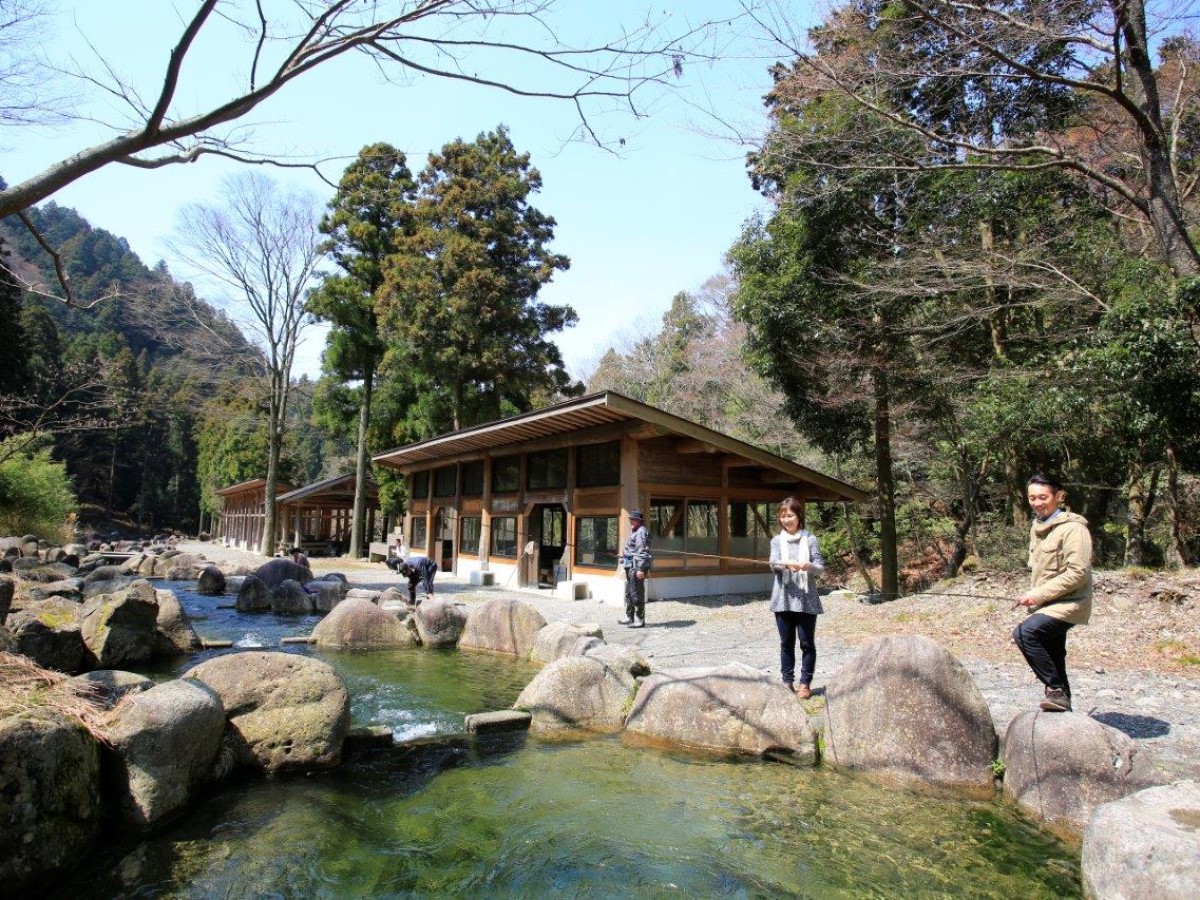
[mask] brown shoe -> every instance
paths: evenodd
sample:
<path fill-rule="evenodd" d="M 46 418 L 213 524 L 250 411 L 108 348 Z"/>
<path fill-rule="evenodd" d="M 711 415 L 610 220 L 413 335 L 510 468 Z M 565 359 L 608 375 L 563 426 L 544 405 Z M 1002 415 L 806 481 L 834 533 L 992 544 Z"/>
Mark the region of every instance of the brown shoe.
<path fill-rule="evenodd" d="M 798 698 L 802 700 L 806 700 L 811 698 L 812 692 L 809 685 L 804 684 L 800 684 L 795 687 L 795 692 Z"/>

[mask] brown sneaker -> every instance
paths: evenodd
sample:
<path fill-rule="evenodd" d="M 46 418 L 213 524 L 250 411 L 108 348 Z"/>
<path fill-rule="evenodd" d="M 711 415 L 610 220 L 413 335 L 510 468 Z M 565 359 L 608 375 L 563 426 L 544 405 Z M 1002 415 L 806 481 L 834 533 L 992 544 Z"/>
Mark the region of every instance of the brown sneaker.
<path fill-rule="evenodd" d="M 1047 689 L 1043 700 L 1040 705 L 1041 710 L 1049 712 L 1070 712 L 1072 709 L 1071 699 L 1062 689 Z"/>
<path fill-rule="evenodd" d="M 812 693 L 810 686 L 805 684 L 800 684 L 795 687 L 795 692 L 798 698 L 802 700 L 811 699 Z"/>

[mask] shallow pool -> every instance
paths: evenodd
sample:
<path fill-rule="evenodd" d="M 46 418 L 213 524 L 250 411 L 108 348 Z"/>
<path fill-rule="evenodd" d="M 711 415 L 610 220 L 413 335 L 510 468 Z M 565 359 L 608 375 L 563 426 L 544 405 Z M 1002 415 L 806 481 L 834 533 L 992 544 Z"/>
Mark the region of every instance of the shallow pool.
<path fill-rule="evenodd" d="M 826 770 L 638 749 L 615 737 L 569 742 L 510 736 L 474 742 L 458 737 L 464 713 L 508 707 L 535 670 L 529 666 L 486 654 L 411 650 L 364 654 L 318 654 L 339 669 L 351 690 L 356 723 L 385 723 L 412 745 L 353 758 L 335 773 L 280 779 L 243 778 L 218 790 L 168 831 L 146 842 L 111 848 L 57 894 L 64 897 L 338 897 L 460 895 L 515 897 L 729 896 L 734 897 L 1063 897 L 1081 894 L 1077 855 L 999 804 L 949 801 L 884 788 Z M 303 631 L 305 627 L 223 612 L 196 625 L 209 638 L 222 621 L 235 632 Z M 181 596 L 189 612 L 214 600 Z"/>

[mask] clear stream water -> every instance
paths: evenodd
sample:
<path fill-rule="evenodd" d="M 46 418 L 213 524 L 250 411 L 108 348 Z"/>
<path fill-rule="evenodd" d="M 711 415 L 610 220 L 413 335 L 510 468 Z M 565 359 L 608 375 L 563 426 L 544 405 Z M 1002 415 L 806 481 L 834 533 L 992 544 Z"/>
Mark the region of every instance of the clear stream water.
<path fill-rule="evenodd" d="M 589 897 L 1070 897 L 1082 894 L 1076 854 L 1001 804 L 944 800 L 878 786 L 828 770 L 634 748 L 617 737 L 551 742 L 523 734 L 471 741 L 458 737 L 466 713 L 509 707 L 536 668 L 486 654 L 420 650 L 322 654 L 306 646 L 278 647 L 280 637 L 310 632 L 315 620 L 217 609 L 230 598 L 204 598 L 172 585 L 202 636 L 318 655 L 340 671 L 352 695 L 354 724 L 387 724 L 399 740 L 420 739 L 403 747 L 364 753 L 330 773 L 275 779 L 247 777 L 229 783 L 193 807 L 176 825 L 147 841 L 110 846 L 52 897 L 363 897 L 386 896 Z M 211 654 L 210 650 L 158 675 L 170 677 Z"/>

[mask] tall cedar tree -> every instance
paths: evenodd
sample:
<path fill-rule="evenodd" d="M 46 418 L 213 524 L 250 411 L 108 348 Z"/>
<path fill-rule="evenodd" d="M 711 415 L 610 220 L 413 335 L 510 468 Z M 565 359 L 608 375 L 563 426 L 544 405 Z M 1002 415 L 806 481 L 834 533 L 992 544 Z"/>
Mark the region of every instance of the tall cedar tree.
<path fill-rule="evenodd" d="M 396 238 L 397 253 L 386 260 L 380 307 L 386 313 L 385 328 L 436 409 L 431 419 L 436 431 L 448 425 L 455 429 L 499 416 L 504 409 L 529 410 L 539 393 L 576 394 L 582 390 L 565 371 L 560 351 L 546 336 L 576 323 L 577 315 L 570 306 L 537 302 L 539 289 L 570 264 L 567 257 L 549 251 L 556 221 L 529 204 L 529 196 L 541 189 L 541 174 L 530 165 L 529 155 L 516 153 L 505 126 L 470 141 L 455 140 L 433 155 L 419 177 L 413 228 Z"/>
<path fill-rule="evenodd" d="M 324 247 L 341 271 L 327 275 L 308 301 L 313 313 L 333 323 L 322 362 L 326 372 L 343 382 L 361 380 L 357 442 L 355 492 L 349 553 L 353 558 L 365 555 L 366 507 L 369 464 L 368 439 L 375 380 L 379 365 L 387 347 L 380 332 L 377 302 L 384 280 L 384 264 L 405 231 L 411 231 L 415 184 L 404 154 L 383 142 L 365 147 L 345 172 L 319 228 L 329 238 Z"/>

